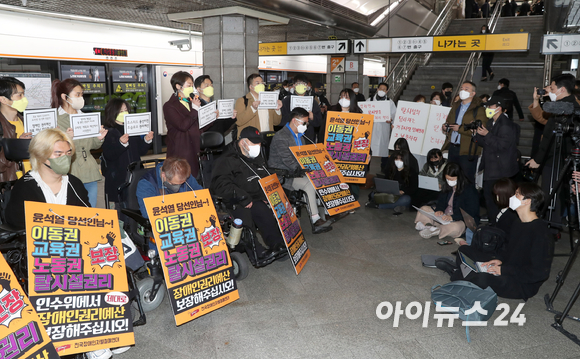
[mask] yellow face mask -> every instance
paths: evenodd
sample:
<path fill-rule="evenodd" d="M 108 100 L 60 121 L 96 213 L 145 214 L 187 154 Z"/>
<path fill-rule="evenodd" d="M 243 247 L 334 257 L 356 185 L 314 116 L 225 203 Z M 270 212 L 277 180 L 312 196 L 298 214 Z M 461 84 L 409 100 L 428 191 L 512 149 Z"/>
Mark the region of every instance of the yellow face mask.
<path fill-rule="evenodd" d="M 210 86 L 209 86 L 204 89 L 203 90 L 203 95 L 210 98 L 213 97 L 214 93 L 214 88 Z"/>
<path fill-rule="evenodd" d="M 124 124 L 125 116 L 126 115 L 130 113 L 127 111 L 122 111 L 124 112 L 120 112 L 116 118 L 116 122 L 123 124 Z"/>
<path fill-rule="evenodd" d="M 26 97 L 22 97 L 22 99 L 14 101 L 13 102 L 11 106 L 13 108 L 20 112 L 24 112 L 25 111 L 27 107 L 29 102 Z"/>
<path fill-rule="evenodd" d="M 261 84 L 254 86 L 254 91 L 259 94 L 261 92 L 265 91 L 265 86 L 264 84 Z"/>
<path fill-rule="evenodd" d="M 307 86 L 303 84 L 299 84 L 295 86 L 295 92 L 300 95 L 305 93 L 307 89 Z"/>
<path fill-rule="evenodd" d="M 194 93 L 194 89 L 191 85 L 191 87 L 182 88 L 182 92 L 185 98 L 190 98 L 190 95 Z"/>

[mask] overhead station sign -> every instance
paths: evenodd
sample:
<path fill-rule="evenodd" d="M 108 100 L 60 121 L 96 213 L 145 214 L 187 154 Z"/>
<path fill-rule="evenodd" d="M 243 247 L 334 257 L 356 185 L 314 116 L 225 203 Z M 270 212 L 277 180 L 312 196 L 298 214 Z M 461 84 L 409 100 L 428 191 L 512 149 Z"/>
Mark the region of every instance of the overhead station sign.
<path fill-rule="evenodd" d="M 580 53 L 580 34 L 562 34 L 558 35 L 544 35 L 542 41 L 542 49 L 541 53 L 545 55 L 552 54 L 576 54 Z"/>
<path fill-rule="evenodd" d="M 325 41 L 315 41 L 293 42 L 261 43 L 259 45 L 259 55 L 262 56 L 287 55 L 310 55 L 333 54 L 349 54 L 349 45 L 348 47 L 349 40 L 327 40 Z"/>

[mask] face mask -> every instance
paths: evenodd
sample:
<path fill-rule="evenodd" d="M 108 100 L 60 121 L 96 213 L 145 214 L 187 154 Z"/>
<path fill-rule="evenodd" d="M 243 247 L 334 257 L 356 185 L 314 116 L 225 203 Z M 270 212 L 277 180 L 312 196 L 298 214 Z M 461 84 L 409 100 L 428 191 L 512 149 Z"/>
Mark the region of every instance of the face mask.
<path fill-rule="evenodd" d="M 307 125 L 302 122 L 301 122 L 297 120 L 300 124 L 297 127 L 298 134 L 299 133 L 304 133 L 306 131 L 307 127 Z"/>
<path fill-rule="evenodd" d="M 488 108 L 485 110 L 486 116 L 486 117 L 490 119 L 494 117 L 497 112 L 497 109 L 492 109 Z"/>
<path fill-rule="evenodd" d="M 170 190 L 170 191 L 174 193 L 178 193 L 181 186 L 181 184 L 170 184 L 169 182 L 165 181 L 163 181 L 163 186 L 164 186 Z"/>
<path fill-rule="evenodd" d="M 471 94 L 467 91 L 464 90 L 460 91 L 459 95 L 461 100 L 464 100 L 470 97 Z"/>
<path fill-rule="evenodd" d="M 359 88 L 357 88 L 353 89 L 354 92 L 357 93 L 359 92 Z"/>
<path fill-rule="evenodd" d="M 71 106 L 73 109 L 77 110 L 81 110 L 84 106 L 85 102 L 83 97 L 78 97 L 72 98 L 67 95 L 71 102 L 67 101 Z"/>
<path fill-rule="evenodd" d="M 395 160 L 394 163 L 395 161 L 395 166 L 399 169 L 403 168 L 404 166 L 404 162 L 400 160 Z"/>
<path fill-rule="evenodd" d="M 56 174 L 65 175 L 69 172 L 72 158 L 72 156 L 64 155 L 57 158 L 49 158 L 50 165 L 45 165 L 53 170 Z"/>
<path fill-rule="evenodd" d="M 120 112 L 116 118 L 116 122 L 122 123 L 122 124 L 124 123 L 125 115 L 129 114 L 128 111 L 122 111 L 124 112 Z"/>
<path fill-rule="evenodd" d="M 26 109 L 29 103 L 25 96 L 22 99 L 15 101 L 14 100 L 11 106 L 13 108 L 20 112 L 24 112 Z"/>
<path fill-rule="evenodd" d="M 454 181 L 446 180 L 449 186 L 451 187 L 455 187 L 457 184 L 457 180 Z"/>
<path fill-rule="evenodd" d="M 481 30 L 481 33 L 484 34 L 486 33 L 486 30 Z"/>
<path fill-rule="evenodd" d="M 343 98 L 339 100 L 339 103 L 341 107 L 345 108 L 349 108 L 350 106 L 350 100 Z"/>
<path fill-rule="evenodd" d="M 429 162 L 431 167 L 434 168 L 440 167 L 438 166 L 441 164 L 441 160 L 437 160 L 439 161 L 431 161 Z"/>
<path fill-rule="evenodd" d="M 248 148 L 248 157 L 252 159 L 258 157 L 260 153 L 261 146 L 259 145 L 249 145 Z"/>
<path fill-rule="evenodd" d="M 387 92 L 383 91 L 379 90 L 378 92 L 377 90 L 377 95 L 380 97 L 385 97 L 386 93 Z"/>
<path fill-rule="evenodd" d="M 307 90 L 307 86 L 302 84 L 299 84 L 295 86 L 295 90 L 297 94 L 304 94 Z"/>
<path fill-rule="evenodd" d="M 211 86 L 209 86 L 204 89 L 203 90 L 203 95 L 210 98 L 213 97 L 214 93 L 214 88 Z"/>
<path fill-rule="evenodd" d="M 444 96 L 447 98 L 448 98 L 452 95 L 452 91 L 446 91 L 448 92 L 444 92 Z"/>
<path fill-rule="evenodd" d="M 192 86 L 190 87 L 182 88 L 182 90 L 181 90 L 185 98 L 190 98 L 191 96 L 194 92 L 194 88 Z"/>
<path fill-rule="evenodd" d="M 264 84 L 260 84 L 255 86 L 254 87 L 254 91 L 259 94 L 260 93 L 264 91 L 265 91 L 265 86 Z"/>
<path fill-rule="evenodd" d="M 289 91 L 287 87 L 284 87 L 285 92 L 286 91 Z"/>
<path fill-rule="evenodd" d="M 502 89 L 502 86 L 500 85 L 498 85 L 497 89 L 500 90 Z"/>
<path fill-rule="evenodd" d="M 550 92 L 549 94 L 548 94 L 551 101 L 553 102 L 557 101 L 557 96 L 559 96 L 555 93 Z"/>
<path fill-rule="evenodd" d="M 522 205 L 522 203 L 515 195 L 509 198 L 509 208 L 515 211 L 518 208 Z"/>
<path fill-rule="evenodd" d="M 295 89 L 293 88 L 292 88 L 288 91 L 290 91 L 290 93 L 294 94 L 295 93 Z"/>
<path fill-rule="evenodd" d="M 439 100 L 434 100 L 435 105 L 439 106 L 440 104 L 441 106 L 441 101 Z"/>

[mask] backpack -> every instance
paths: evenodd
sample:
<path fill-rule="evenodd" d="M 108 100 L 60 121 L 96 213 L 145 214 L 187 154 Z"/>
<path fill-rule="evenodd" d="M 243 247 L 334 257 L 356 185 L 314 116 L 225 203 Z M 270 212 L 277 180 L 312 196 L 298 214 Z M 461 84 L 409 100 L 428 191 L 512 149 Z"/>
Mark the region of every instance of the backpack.
<path fill-rule="evenodd" d="M 499 253 L 503 247 L 506 241 L 507 237 L 506 233 L 502 229 L 492 226 L 486 225 L 482 225 L 477 228 L 473 235 L 471 246 L 479 251 L 486 253 L 495 254 Z"/>
<path fill-rule="evenodd" d="M 434 304 L 440 303 L 440 308 L 446 308 L 445 312 L 454 314 L 458 314 L 460 320 L 468 322 L 480 322 L 487 321 L 493 314 L 497 306 L 498 299 L 496 294 L 491 287 L 483 289 L 472 283 L 467 281 L 454 281 L 443 285 L 436 285 L 431 288 L 431 299 Z M 467 341 L 470 342 L 469 325 L 465 323 Z M 479 302 L 479 306 L 482 310 L 473 308 L 476 302 Z"/>

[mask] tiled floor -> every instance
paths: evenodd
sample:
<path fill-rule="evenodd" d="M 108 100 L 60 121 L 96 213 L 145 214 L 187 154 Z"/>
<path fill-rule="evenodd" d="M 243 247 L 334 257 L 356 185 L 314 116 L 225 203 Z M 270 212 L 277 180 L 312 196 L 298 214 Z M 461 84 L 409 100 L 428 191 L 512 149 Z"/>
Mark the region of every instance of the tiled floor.
<path fill-rule="evenodd" d="M 452 328 L 436 326 L 433 304 L 427 327 L 422 328 L 422 319 L 411 320 L 401 315 L 398 327 L 393 328 L 393 317 L 382 321 L 376 317 L 376 306 L 383 301 L 402 302 L 403 308 L 412 301 L 430 302 L 430 287 L 448 282 L 448 276 L 439 270 L 422 267 L 420 254 L 449 255 L 456 245 L 438 246 L 435 239 L 422 239 L 413 227 L 414 214 L 409 212 L 397 217 L 391 216 L 392 212 L 363 208 L 368 190 L 361 194 L 362 209 L 334 225 L 334 231 L 313 236 L 303 224 L 312 256 L 300 275 L 296 276 L 290 261 L 276 262 L 262 269 L 251 268 L 249 276 L 238 284 L 240 300 L 177 328 L 167 299 L 154 311 L 147 314 L 147 325 L 135 328 L 136 347 L 117 357 L 125 359 L 162 358 L 405 358 L 580 358 L 580 347 L 552 328 L 553 315 L 545 310 L 543 295 L 554 290 L 556 273 L 564 267 L 568 257 L 555 257 L 549 281 L 543 285 L 538 295 L 527 302 L 522 311 L 526 319 L 525 325 L 508 324 L 505 328 L 494 326 L 471 328 L 471 343 L 466 343 L 465 328 L 457 321 Z M 580 263 L 577 263 L 556 300 L 555 307 L 562 308 L 580 281 Z M 563 326 L 580 336 L 580 323 L 566 320 Z M 561 254 L 570 248 L 566 238 L 556 243 L 556 251 Z M 521 301 L 500 299 L 500 303 L 508 303 L 513 311 Z M 570 313 L 579 316 L 580 302 Z M 497 310 L 492 319 L 496 319 L 501 314 Z"/>

